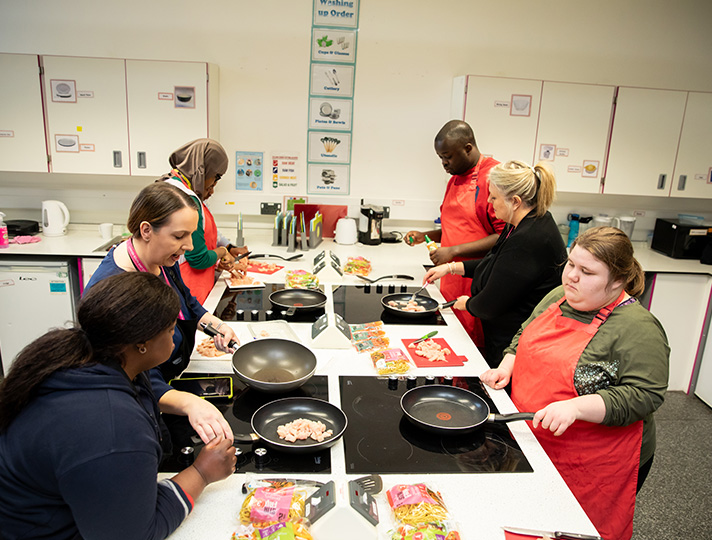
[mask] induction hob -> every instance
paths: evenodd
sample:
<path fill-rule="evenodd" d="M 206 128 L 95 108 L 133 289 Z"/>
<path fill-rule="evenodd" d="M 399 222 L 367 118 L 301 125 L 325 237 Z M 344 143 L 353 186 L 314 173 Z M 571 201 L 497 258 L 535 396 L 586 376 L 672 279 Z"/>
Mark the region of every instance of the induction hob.
<path fill-rule="evenodd" d="M 380 320 L 387 324 L 420 325 L 447 325 L 439 311 L 425 316 L 400 316 L 384 309 L 381 300 L 384 295 L 396 293 L 415 293 L 420 287 L 401 285 L 365 284 L 367 285 L 340 285 L 333 290 L 334 313 L 338 314 L 349 324 L 360 324 Z M 270 294 L 286 287 L 282 282 L 278 284 L 266 284 L 264 288 L 232 290 L 226 289 L 216 307 L 214 315 L 225 321 L 264 321 L 281 319 L 290 322 L 300 322 L 313 323 L 326 312 L 324 308 L 304 313 L 299 311 L 291 316 L 287 316 L 285 311 L 273 305 L 269 299 Z M 425 296 L 429 296 L 427 292 L 420 292 Z"/>
<path fill-rule="evenodd" d="M 452 384 L 468 389 L 486 400 L 492 412 L 498 412 L 478 377 L 451 378 L 433 377 L 412 377 L 384 378 L 361 376 L 340 376 L 341 405 L 348 418 L 349 424 L 343 439 L 347 474 L 456 473 L 482 473 L 533 472 L 531 466 L 505 424 L 497 423 L 485 423 L 472 433 L 463 435 L 440 435 L 425 431 L 413 425 L 405 418 L 400 407 L 400 398 L 408 389 L 425 384 Z"/>
<path fill-rule="evenodd" d="M 283 394 L 264 393 L 248 387 L 233 375 L 233 398 L 222 400 L 210 400 L 224 416 L 230 425 L 234 433 L 251 433 L 251 416 L 260 406 L 277 399 L 292 397 L 311 397 L 328 400 L 328 380 L 326 376 L 314 376 L 300 388 Z M 331 473 L 331 456 L 329 448 L 308 454 L 283 453 L 267 447 L 258 441 L 253 443 L 237 444 L 238 455 L 236 472 L 283 473 Z M 183 457 L 179 450 L 186 447 L 193 447 L 195 457 L 203 446 L 202 442 L 196 443 L 197 435 L 188 422 L 187 418 L 182 416 L 163 415 L 170 430 L 174 450 L 172 455 L 165 458 L 158 469 L 162 472 L 177 472 L 187 467 L 193 461 Z M 190 374 L 190 377 L 210 376 L 206 374 Z"/>

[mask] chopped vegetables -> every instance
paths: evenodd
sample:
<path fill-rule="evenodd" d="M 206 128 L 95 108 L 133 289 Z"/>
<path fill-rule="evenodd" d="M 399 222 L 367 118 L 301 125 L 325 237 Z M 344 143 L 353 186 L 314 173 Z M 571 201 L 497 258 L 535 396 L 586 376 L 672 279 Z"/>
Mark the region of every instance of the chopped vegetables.
<path fill-rule="evenodd" d="M 317 276 L 304 270 L 295 270 L 286 272 L 286 288 L 315 289 L 320 285 Z"/>
<path fill-rule="evenodd" d="M 358 256 L 360 257 L 349 257 L 344 267 L 344 273 L 349 274 L 356 275 L 367 276 L 371 273 L 372 269 L 371 263 L 368 259 Z"/>

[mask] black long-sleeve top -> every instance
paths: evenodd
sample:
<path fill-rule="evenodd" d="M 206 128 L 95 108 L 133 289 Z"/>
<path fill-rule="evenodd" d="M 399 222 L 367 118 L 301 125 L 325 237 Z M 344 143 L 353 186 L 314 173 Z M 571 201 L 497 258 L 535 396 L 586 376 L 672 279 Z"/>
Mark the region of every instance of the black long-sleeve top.
<path fill-rule="evenodd" d="M 493 367 L 499 365 L 504 350 L 537 304 L 553 289 L 561 284 L 561 274 L 567 254 L 563 239 L 552 216 L 548 211 L 543 217 L 536 217 L 533 210 L 516 227 L 508 224 L 491 250 L 483 259 L 464 261 L 465 276 L 473 278 L 471 294 L 466 306 L 469 313 L 481 319 L 485 338 L 486 360 Z"/>

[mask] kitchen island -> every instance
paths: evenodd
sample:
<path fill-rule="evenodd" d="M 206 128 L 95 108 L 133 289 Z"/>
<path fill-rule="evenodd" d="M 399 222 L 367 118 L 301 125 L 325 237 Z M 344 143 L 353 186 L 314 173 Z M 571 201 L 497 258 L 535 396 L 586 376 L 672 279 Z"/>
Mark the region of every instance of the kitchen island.
<path fill-rule="evenodd" d="M 398 483 L 425 483 L 441 492 L 452 515 L 459 524 L 463 539 L 504 539 L 503 525 L 594 534 L 595 529 L 525 423 L 519 420 L 507 425 L 531 467 L 531 472 L 443 473 L 382 474 L 385 490 Z M 300 269 L 311 271 L 313 258 L 323 250 L 330 250 L 345 263 L 348 256 L 363 256 L 372 262 L 371 277 L 395 274 L 409 274 L 414 281 L 384 280 L 370 286 L 372 293 L 380 296 L 388 293 L 390 284 L 398 292 L 402 285 L 419 286 L 429 260 L 425 246 L 410 247 L 403 244 L 383 244 L 379 246 L 343 246 L 326 239 L 318 248 L 305 252 L 299 260 L 288 262 L 277 259 L 261 259 L 285 267 L 272 275 L 250 274 L 267 284 L 284 282 L 286 271 Z M 244 497 L 241 488 L 247 476 L 239 471 L 226 480 L 208 486 L 192 512 L 171 539 L 190 539 L 204 537 L 229 539 L 238 526 L 238 513 Z M 400 339 L 415 339 L 437 329 L 437 337 L 445 339 L 457 355 L 467 356 L 463 366 L 438 368 L 416 368 L 408 375 L 444 377 L 476 377 L 487 368 L 486 363 L 449 308 L 441 312 L 445 326 L 386 324 L 385 329 L 393 347 L 404 348 Z M 313 350 L 317 358 L 317 375 L 327 376 L 329 401 L 340 407 L 340 376 L 377 377 L 369 353 L 357 353 L 353 347 L 343 349 L 311 348 L 312 323 L 290 323 L 290 327 L 302 343 Z M 323 482 L 334 480 L 338 485 L 362 475 L 349 473 L 346 466 L 345 445 L 342 438 L 331 449 L 331 474 L 264 474 L 265 478 L 284 477 L 312 479 Z M 209 359 L 195 353 L 185 377 L 193 373 L 232 374 L 231 358 Z M 289 256 L 284 247 L 272 247 L 265 233 L 246 238 L 252 252 Z M 386 538 L 391 525 L 390 510 L 383 492 L 376 496 L 380 518 L 377 537 Z M 364 282 L 355 276 L 345 274 L 342 278 L 320 279 L 320 285 L 326 289 L 341 287 L 364 287 Z M 500 413 L 517 412 L 506 392 L 488 389 L 490 398 Z M 228 321 L 243 344 L 254 338 L 249 330 L 250 312 L 245 321 Z M 204 303 L 210 312 L 215 310 L 225 290 L 225 281 L 220 280 Z M 429 285 L 427 292 L 442 304 L 443 299 L 435 285 Z M 395 400 L 392 414 L 399 417 L 403 414 Z M 326 310 L 330 311 L 333 294 L 329 290 Z M 404 376 L 393 384 L 406 384 Z M 161 478 L 171 477 L 173 473 L 160 473 Z M 206 337 L 198 333 L 196 343 Z"/>

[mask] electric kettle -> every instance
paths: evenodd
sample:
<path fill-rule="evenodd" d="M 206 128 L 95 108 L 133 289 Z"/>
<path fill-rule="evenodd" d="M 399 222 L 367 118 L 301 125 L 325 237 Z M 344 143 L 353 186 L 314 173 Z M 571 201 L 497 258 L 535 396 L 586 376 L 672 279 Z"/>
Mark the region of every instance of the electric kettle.
<path fill-rule="evenodd" d="M 62 236 L 67 234 L 67 225 L 69 224 L 70 216 L 69 212 L 65 204 L 56 200 L 47 200 L 42 202 L 42 224 L 44 236 Z"/>
<path fill-rule="evenodd" d="M 350 245 L 356 243 L 358 238 L 358 234 L 356 222 L 354 219 L 346 217 L 338 220 L 336 224 L 335 233 L 335 242 L 338 244 Z"/>

